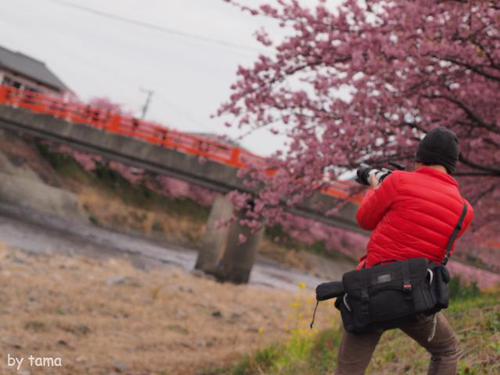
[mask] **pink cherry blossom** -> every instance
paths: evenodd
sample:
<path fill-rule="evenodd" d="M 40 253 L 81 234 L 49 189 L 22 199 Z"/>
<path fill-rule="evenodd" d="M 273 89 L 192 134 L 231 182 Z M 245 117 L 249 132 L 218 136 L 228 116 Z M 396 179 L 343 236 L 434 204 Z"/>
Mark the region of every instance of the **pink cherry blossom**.
<path fill-rule="evenodd" d="M 284 37 L 278 38 L 260 29 L 256 37 L 267 49 L 266 56 L 259 56 L 253 66 L 239 67 L 229 100 L 221 105 L 218 114 L 231 124 L 246 131 L 267 128 L 271 135 L 279 131 L 289 136 L 287 152 L 270 158 L 266 168 L 277 171 L 272 179 L 265 170 L 257 168 L 246 172 L 248 180 L 264 182 L 265 187 L 257 198 L 263 202 L 260 212 L 272 221 L 281 221 L 284 217 L 281 207 L 299 204 L 312 193 L 326 186 L 328 178 L 335 179 L 345 171 L 354 169 L 363 161 L 378 166 L 385 166 L 389 160 L 401 162 L 411 168 L 418 143 L 428 130 L 438 126 L 447 126 L 457 132 L 461 145 L 461 156 L 456 175 L 463 193 L 474 205 L 476 216 L 474 227 L 476 242 L 499 237 L 497 229 L 500 225 L 500 110 L 500 8 L 495 1 L 424 1 L 348 0 L 342 2 L 318 1 L 316 8 L 295 0 L 269 0 L 268 4 L 258 7 L 251 1 L 229 0 L 244 11 L 273 19 L 283 28 Z"/>

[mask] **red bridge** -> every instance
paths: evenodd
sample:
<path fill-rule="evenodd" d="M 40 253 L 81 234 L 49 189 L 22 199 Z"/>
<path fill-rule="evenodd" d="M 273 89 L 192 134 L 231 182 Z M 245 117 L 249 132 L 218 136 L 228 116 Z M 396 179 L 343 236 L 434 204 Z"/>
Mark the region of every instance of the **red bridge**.
<path fill-rule="evenodd" d="M 155 146 L 211 161 L 233 169 L 256 167 L 265 168 L 267 160 L 241 148 L 232 146 L 200 136 L 184 133 L 154 122 L 146 121 L 114 111 L 100 109 L 73 99 L 55 97 L 30 91 L 19 90 L 8 86 L 0 86 L 0 105 L 27 110 L 35 114 L 42 114 L 72 124 L 79 124 L 106 132 L 110 135 L 117 135 L 142 141 Z M 360 200 L 360 196 L 351 197 L 348 189 L 351 184 L 336 182 L 322 193 L 328 196 L 338 199 L 347 200 L 357 205 Z M 267 170 L 270 177 L 275 173 L 271 170 Z"/>

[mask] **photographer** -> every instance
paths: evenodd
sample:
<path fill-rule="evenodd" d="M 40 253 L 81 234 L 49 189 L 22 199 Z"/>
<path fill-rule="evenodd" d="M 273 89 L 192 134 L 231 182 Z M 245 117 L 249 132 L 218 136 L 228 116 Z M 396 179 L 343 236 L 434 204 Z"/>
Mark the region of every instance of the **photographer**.
<path fill-rule="evenodd" d="M 460 194 L 457 181 L 450 175 L 454 173 L 459 154 L 458 139 L 452 131 L 442 127 L 430 131 L 420 143 L 416 157 L 416 168 L 414 172 L 394 171 L 381 184 L 374 175 L 370 175 L 369 182 L 372 188 L 365 197 L 357 214 L 358 223 L 364 230 L 373 230 L 366 253 L 357 269 L 369 268 L 379 265 L 416 258 L 425 258 L 435 263 L 441 263 L 445 257 L 448 241 L 461 215 L 465 203 L 469 207 L 459 237 L 466 231 L 474 216 L 472 208 Z M 432 355 L 428 374 L 451 375 L 456 373 L 458 360 L 460 356 L 459 343 L 447 320 L 441 312 L 431 316 L 417 317 L 414 322 L 404 324 L 399 328 L 423 347 Z M 383 332 L 353 334 L 345 331 L 339 351 L 336 375 L 349 375 L 364 374 L 377 344 Z"/>

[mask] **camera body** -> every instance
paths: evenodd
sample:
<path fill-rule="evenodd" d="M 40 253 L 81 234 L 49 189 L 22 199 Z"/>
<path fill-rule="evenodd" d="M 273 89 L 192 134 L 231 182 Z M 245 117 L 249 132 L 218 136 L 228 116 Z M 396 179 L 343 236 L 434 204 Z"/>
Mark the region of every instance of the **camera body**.
<path fill-rule="evenodd" d="M 387 168 L 377 169 L 372 167 L 366 164 L 361 164 L 356 173 L 357 175 L 356 181 L 360 184 L 370 186 L 370 177 L 374 176 L 380 183 L 393 172 Z"/>
<path fill-rule="evenodd" d="M 374 176 L 380 183 L 392 173 L 392 169 L 384 168 L 378 169 L 371 166 L 367 164 L 362 163 L 357 170 L 356 175 L 357 173 L 356 182 L 365 185 L 370 186 L 370 177 Z M 404 171 L 405 167 L 397 163 L 392 162 L 389 164 L 395 168 L 395 169 Z"/>

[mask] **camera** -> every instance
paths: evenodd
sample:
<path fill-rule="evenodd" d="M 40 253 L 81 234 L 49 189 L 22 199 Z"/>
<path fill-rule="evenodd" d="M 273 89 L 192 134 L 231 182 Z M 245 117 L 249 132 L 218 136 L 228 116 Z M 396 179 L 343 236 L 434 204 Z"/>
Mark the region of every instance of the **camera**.
<path fill-rule="evenodd" d="M 393 170 L 386 168 L 377 169 L 367 164 L 362 163 L 357 170 L 356 175 L 357 175 L 356 180 L 358 183 L 369 186 L 370 184 L 370 177 L 374 176 L 380 183 L 391 174 Z M 403 170 L 406 168 L 400 164 L 393 162 L 388 163 L 398 170 Z"/>

